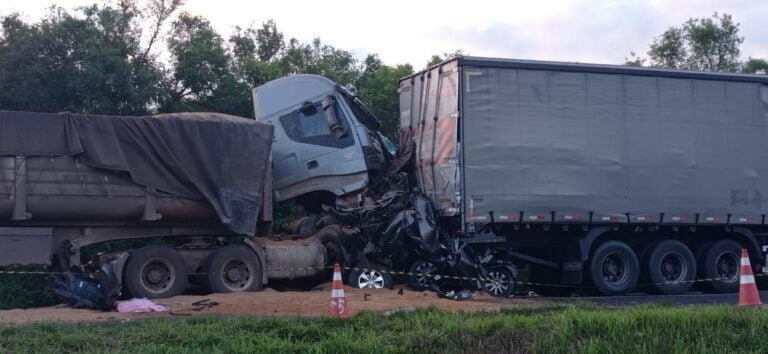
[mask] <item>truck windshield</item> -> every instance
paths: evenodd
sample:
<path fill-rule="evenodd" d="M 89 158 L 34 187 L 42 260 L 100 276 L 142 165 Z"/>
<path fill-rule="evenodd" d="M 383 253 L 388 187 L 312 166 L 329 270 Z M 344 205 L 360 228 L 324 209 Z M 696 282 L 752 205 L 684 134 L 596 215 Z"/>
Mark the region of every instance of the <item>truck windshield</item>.
<path fill-rule="evenodd" d="M 379 131 L 381 128 L 381 124 L 369 109 L 360 101 L 358 97 L 349 95 L 344 95 L 347 101 L 355 116 L 361 123 L 365 125 L 370 129 Z"/>

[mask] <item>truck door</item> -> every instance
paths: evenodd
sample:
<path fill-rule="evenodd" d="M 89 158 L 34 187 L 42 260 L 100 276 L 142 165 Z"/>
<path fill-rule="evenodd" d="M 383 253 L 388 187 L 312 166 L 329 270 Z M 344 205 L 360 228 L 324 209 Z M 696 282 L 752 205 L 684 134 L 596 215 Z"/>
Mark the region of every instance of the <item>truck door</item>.
<path fill-rule="evenodd" d="M 311 178 L 319 176 L 339 174 L 338 167 L 345 162 L 347 156 L 356 156 L 354 135 L 344 111 L 340 106 L 335 95 L 330 95 L 314 102 L 308 101 L 296 110 L 280 117 L 279 121 L 288 138 L 296 146 L 292 150 L 299 153 L 295 161 L 296 165 L 292 172 Z"/>

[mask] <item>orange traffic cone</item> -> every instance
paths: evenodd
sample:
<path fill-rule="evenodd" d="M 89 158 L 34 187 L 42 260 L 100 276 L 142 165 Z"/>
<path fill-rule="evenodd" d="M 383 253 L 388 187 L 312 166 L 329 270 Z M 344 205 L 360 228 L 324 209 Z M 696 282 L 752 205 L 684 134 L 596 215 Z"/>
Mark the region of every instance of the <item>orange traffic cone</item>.
<path fill-rule="evenodd" d="M 347 318 L 349 315 L 342 280 L 339 263 L 336 263 L 334 269 L 332 287 L 331 299 L 328 312 L 330 317 Z"/>
<path fill-rule="evenodd" d="M 740 290 L 739 293 L 739 306 L 761 305 L 761 302 L 750 263 L 747 249 L 743 248 L 741 254 Z"/>

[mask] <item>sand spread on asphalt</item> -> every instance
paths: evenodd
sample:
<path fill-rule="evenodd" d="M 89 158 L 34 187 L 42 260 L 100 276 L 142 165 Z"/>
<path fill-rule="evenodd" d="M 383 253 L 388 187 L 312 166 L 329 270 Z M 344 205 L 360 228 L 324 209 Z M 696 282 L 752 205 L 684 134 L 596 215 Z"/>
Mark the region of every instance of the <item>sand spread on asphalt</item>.
<path fill-rule="evenodd" d="M 155 299 L 156 303 L 167 306 L 171 312 L 149 313 L 122 313 L 71 308 L 65 305 L 37 308 L 8 310 L 0 311 L 0 324 L 17 324 L 54 321 L 71 322 L 122 321 L 145 318 L 170 317 L 187 317 L 215 315 L 295 316 L 308 317 L 326 316 L 330 300 L 330 282 L 309 291 L 280 291 L 268 288 L 258 292 L 200 295 L 185 295 L 163 299 Z M 449 311 L 476 311 L 499 312 L 501 307 L 536 303 L 534 299 L 513 298 L 509 299 L 498 299 L 476 291 L 472 300 L 460 301 L 440 298 L 432 291 L 417 292 L 403 286 L 397 286 L 393 289 L 357 289 L 345 287 L 346 297 L 351 315 L 363 311 L 370 311 L 383 313 L 433 307 Z M 219 304 L 215 306 L 195 311 L 199 307 L 191 304 L 206 299 Z"/>

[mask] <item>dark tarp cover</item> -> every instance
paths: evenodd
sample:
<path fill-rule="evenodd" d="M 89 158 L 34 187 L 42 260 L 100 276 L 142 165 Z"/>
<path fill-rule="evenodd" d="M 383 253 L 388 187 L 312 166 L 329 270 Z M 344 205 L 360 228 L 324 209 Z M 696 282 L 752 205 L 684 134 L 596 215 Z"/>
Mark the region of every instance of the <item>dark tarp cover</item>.
<path fill-rule="evenodd" d="M 273 127 L 253 120 L 217 113 L 179 113 L 137 117 L 0 111 L 0 155 L 46 156 L 77 155 L 80 161 L 92 167 L 128 172 L 135 183 L 186 198 L 208 201 L 216 211 L 221 222 L 234 232 L 250 235 L 254 234 L 262 201 L 263 185 L 271 151 Z"/>

